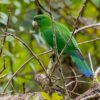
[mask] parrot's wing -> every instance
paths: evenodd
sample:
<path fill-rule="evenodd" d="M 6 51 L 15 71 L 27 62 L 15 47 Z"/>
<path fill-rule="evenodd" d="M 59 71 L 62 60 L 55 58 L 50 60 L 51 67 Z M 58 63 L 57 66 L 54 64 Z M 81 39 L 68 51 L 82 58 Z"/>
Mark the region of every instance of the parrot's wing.
<path fill-rule="evenodd" d="M 72 50 L 71 51 L 79 49 L 76 41 L 72 35 L 72 39 L 71 36 L 71 32 L 69 30 L 66 26 L 60 23 L 56 22 L 55 21 L 54 27 L 55 25 L 55 30 L 57 34 L 59 37 L 57 38 L 61 38 L 58 40 L 61 40 L 65 43 L 63 44 L 67 43 L 67 42 L 71 37 L 71 40 L 69 41 L 68 46 L 68 50 Z"/>

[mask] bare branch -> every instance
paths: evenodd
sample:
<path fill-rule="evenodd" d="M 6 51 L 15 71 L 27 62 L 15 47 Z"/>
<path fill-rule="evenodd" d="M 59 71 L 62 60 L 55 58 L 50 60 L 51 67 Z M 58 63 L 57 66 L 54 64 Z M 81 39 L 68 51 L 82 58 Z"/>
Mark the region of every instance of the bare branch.
<path fill-rule="evenodd" d="M 100 23 L 94 23 L 96 24 L 92 24 L 84 26 L 76 30 L 75 30 L 74 34 L 78 33 L 79 32 L 88 28 L 99 26 L 100 26 Z"/>
<path fill-rule="evenodd" d="M 2 41 L 2 46 L 0 52 L 0 57 L 2 54 L 5 42 L 8 29 L 10 17 L 10 13 L 8 16 L 8 18 L 5 30 L 4 34 L 5 36 Z"/>
<path fill-rule="evenodd" d="M 76 29 L 77 29 L 78 26 L 79 16 L 80 18 L 84 10 L 88 0 L 84 0 L 81 10 L 79 12 L 78 16 L 77 16 L 74 26 L 75 24 L 72 34 L 69 39 L 66 43 L 59 56 L 59 57 L 63 54 L 64 50 L 68 47 L 68 44 L 71 40 L 74 34 Z"/>
<path fill-rule="evenodd" d="M 48 13 L 49 15 L 50 13 L 50 11 L 49 11 L 42 6 L 39 0 L 36 0 L 36 1 L 41 9 Z"/>
<path fill-rule="evenodd" d="M 78 45 L 80 45 L 88 43 L 95 41 L 100 40 L 100 38 L 97 38 L 93 39 L 86 41 L 78 43 Z"/>

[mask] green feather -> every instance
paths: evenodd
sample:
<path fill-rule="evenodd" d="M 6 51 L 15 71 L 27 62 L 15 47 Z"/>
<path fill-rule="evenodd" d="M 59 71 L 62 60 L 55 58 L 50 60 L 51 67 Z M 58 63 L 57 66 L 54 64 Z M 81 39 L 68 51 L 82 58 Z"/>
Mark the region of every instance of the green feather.
<path fill-rule="evenodd" d="M 66 47 L 63 53 L 65 55 L 69 55 L 71 56 L 73 61 L 75 62 L 77 67 L 80 71 L 82 73 L 86 76 L 89 77 L 92 75 L 92 72 L 88 65 L 84 59 L 78 46 L 76 41 L 73 36 L 72 36 L 71 40 L 68 44 L 67 49 Z M 37 22 L 41 32 L 41 35 L 44 39 L 48 45 L 48 46 L 53 47 L 53 35 L 52 26 L 52 22 L 50 17 L 46 15 L 38 15 L 34 17 L 34 20 Z M 70 31 L 66 26 L 56 21 L 54 21 L 54 29 L 56 36 L 57 49 L 58 53 L 60 53 L 71 36 L 72 35 Z"/>

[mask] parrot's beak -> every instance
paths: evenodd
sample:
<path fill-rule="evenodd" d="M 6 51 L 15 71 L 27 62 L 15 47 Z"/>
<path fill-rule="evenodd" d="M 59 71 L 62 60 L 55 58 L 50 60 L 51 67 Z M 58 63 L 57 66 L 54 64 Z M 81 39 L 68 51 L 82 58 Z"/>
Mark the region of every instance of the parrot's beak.
<path fill-rule="evenodd" d="M 37 22 L 33 20 L 32 23 L 33 29 L 37 35 L 39 33 L 39 29 L 38 24 Z"/>
<path fill-rule="evenodd" d="M 33 20 L 32 23 L 33 28 L 36 28 L 38 26 L 37 22 Z"/>

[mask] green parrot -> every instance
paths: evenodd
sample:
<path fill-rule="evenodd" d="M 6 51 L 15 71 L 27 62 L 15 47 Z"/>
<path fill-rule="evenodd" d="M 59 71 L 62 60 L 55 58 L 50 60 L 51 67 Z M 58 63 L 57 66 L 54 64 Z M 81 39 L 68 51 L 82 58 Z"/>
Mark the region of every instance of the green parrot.
<path fill-rule="evenodd" d="M 75 37 L 72 37 L 69 43 L 68 42 L 68 46 L 65 49 L 63 53 L 63 55 L 67 55 L 71 56 L 72 59 L 75 63 L 80 72 L 87 77 L 89 77 L 93 76 L 92 70 L 89 67 L 81 53 L 77 43 L 75 39 L 73 38 Z M 41 33 L 41 35 L 47 44 L 49 46 L 53 48 L 53 34 L 54 34 L 52 30 L 52 21 L 50 17 L 50 16 L 43 14 L 39 15 L 37 15 L 34 17 L 34 21 L 32 23 L 33 27 L 38 26 L 37 29 L 38 27 Z M 69 39 L 71 37 L 71 33 L 68 28 L 64 25 L 56 21 L 54 21 L 54 28 L 56 36 L 57 50 L 59 54 L 60 54 L 66 43 Z"/>

